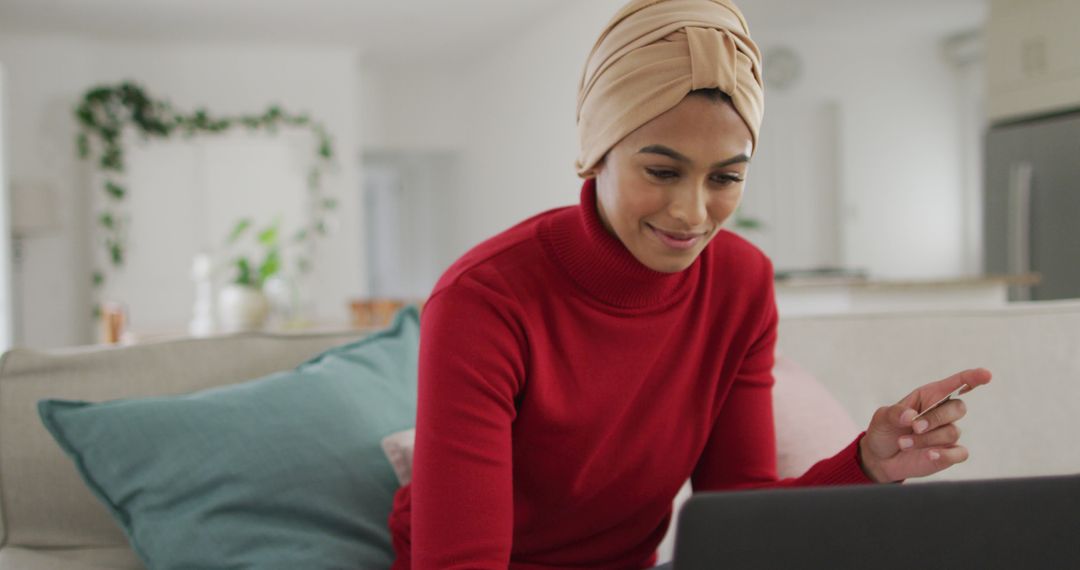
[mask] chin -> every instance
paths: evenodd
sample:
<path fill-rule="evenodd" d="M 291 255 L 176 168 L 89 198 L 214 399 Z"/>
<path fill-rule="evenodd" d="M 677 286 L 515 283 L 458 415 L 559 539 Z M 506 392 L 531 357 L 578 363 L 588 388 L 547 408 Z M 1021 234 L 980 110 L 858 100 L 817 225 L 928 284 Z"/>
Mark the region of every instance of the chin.
<path fill-rule="evenodd" d="M 646 254 L 640 256 L 635 254 L 635 257 L 645 266 L 655 271 L 665 273 L 675 273 L 683 271 L 690 267 L 704 251 L 706 249 L 714 235 L 709 235 L 706 239 L 705 243 L 684 255 L 665 255 L 655 251 L 648 251 L 653 248 L 650 247 Z"/>

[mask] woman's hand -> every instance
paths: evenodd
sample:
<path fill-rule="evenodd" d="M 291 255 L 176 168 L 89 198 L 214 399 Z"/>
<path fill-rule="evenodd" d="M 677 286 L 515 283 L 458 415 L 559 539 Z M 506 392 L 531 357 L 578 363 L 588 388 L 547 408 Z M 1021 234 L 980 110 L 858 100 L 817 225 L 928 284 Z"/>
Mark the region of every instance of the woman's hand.
<path fill-rule="evenodd" d="M 969 385 L 960 394 L 969 392 L 978 386 L 989 383 L 992 375 L 988 370 L 980 368 L 960 372 L 945 379 L 922 386 L 894 405 L 879 408 L 873 416 L 866 434 L 860 442 L 860 458 L 863 469 L 872 480 L 883 483 L 930 475 L 968 459 L 968 449 L 957 444 L 961 432 L 954 423 L 966 414 L 966 408 L 962 400 L 953 399 L 928 413 L 912 425 L 913 417 L 964 384 Z"/>

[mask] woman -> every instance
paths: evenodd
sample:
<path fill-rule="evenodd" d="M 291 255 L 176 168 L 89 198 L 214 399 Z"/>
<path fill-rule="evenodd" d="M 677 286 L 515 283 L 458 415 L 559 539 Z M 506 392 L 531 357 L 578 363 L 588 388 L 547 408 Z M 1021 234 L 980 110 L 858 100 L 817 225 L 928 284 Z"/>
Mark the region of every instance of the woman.
<path fill-rule="evenodd" d="M 990 381 L 987 370 L 970 370 L 919 388 L 897 404 L 880 408 L 867 429 L 835 456 L 821 460 L 800 478 L 777 481 L 771 392 L 777 320 L 771 263 L 758 249 L 721 227 L 739 203 L 763 114 L 760 56 L 739 10 L 726 0 L 633 0 L 617 14 L 594 47 L 581 82 L 578 120 L 581 143 L 578 171 L 585 180 L 578 205 L 543 212 L 478 245 L 450 267 L 433 290 L 422 317 L 416 450 L 412 483 L 398 491 L 391 520 L 398 569 L 449 569 L 648 568 L 669 525 L 673 497 L 689 476 L 696 491 L 789 486 L 894 482 L 935 473 L 967 458 L 953 423 L 965 414 L 962 401 L 953 400 L 911 425 L 916 412 L 965 382 L 972 388 Z"/>

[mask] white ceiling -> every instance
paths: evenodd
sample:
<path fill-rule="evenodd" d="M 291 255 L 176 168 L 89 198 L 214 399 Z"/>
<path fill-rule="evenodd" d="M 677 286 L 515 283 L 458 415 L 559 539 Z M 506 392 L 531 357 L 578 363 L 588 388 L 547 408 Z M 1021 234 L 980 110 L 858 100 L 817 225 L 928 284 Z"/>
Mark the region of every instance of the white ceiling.
<path fill-rule="evenodd" d="M 839 30 L 857 35 L 864 32 L 870 34 L 891 33 L 945 34 L 980 26 L 985 21 L 989 0 L 737 0 L 738 5 L 743 9 L 752 31 L 763 28 L 796 28 L 802 31 L 820 29 L 834 34 Z"/>
<path fill-rule="evenodd" d="M 436 54 L 443 56 L 468 53 L 491 42 L 505 39 L 548 11 L 575 0 L 0 0 L 0 31 L 14 32 L 75 34 L 99 38 L 192 41 L 266 41 L 276 43 L 330 45 L 355 47 L 377 59 L 412 60 Z"/>
<path fill-rule="evenodd" d="M 0 32 L 75 34 L 97 38 L 190 41 L 249 41 L 350 46 L 374 60 L 399 62 L 461 57 L 508 39 L 545 15 L 580 2 L 604 2 L 618 7 L 619 0 L 0 0 Z M 740 0 L 753 29 L 797 27 L 803 30 L 816 26 L 855 29 L 869 21 L 886 22 L 899 31 L 945 33 L 978 25 L 985 16 L 986 0 Z"/>

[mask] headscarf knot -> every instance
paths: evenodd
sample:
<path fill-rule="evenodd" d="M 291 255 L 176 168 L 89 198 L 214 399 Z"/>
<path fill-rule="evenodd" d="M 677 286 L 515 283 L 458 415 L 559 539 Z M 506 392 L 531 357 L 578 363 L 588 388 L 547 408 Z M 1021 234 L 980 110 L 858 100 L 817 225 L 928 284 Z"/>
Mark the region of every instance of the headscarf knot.
<path fill-rule="evenodd" d="M 738 76 L 738 50 L 734 40 L 728 31 L 709 28 L 691 27 L 685 29 L 689 46 L 692 71 L 691 90 L 717 88 L 728 94 L 734 93 L 737 88 Z"/>

